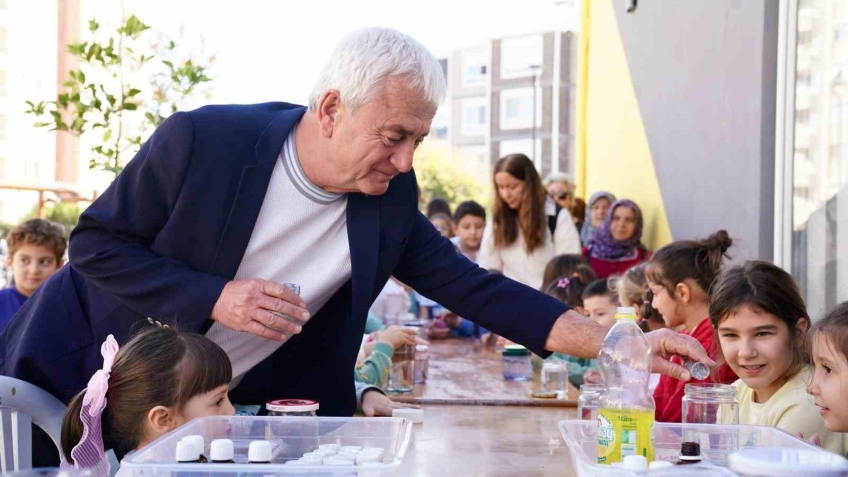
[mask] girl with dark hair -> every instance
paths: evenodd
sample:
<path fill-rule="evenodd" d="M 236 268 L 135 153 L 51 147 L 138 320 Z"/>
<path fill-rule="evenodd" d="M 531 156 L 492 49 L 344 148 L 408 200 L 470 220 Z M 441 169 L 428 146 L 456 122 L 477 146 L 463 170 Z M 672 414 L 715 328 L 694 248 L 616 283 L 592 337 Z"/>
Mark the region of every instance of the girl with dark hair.
<path fill-rule="evenodd" d="M 591 241 L 583 250 L 583 254 L 589 259 L 592 267 L 600 279 L 615 275 L 620 275 L 630 268 L 649 259 L 651 254 L 641 242 L 643 227 L 643 221 L 641 209 L 632 201 L 624 199 L 612 204 L 604 222 L 599 229 L 595 232 Z"/>
<path fill-rule="evenodd" d="M 578 272 L 574 272 L 573 274 L 559 277 L 552 281 L 545 291 L 549 295 L 563 302 L 581 314 L 586 314 L 583 305 L 584 303 L 582 298 L 588 284 L 587 282 L 581 279 Z M 584 376 L 588 370 L 597 368 L 597 364 L 595 359 L 581 358 L 559 353 L 553 353 L 546 361 L 561 361 L 565 362 L 568 370 L 569 379 L 574 385 L 578 387 L 584 383 Z"/>
<path fill-rule="evenodd" d="M 845 398 L 848 380 L 848 302 L 844 302 L 813 326 L 810 341 L 812 345 L 812 357 L 815 367 L 815 371 L 811 382 L 807 388 L 808 393 L 812 395 L 829 431 L 844 433 L 848 432 L 848 403 Z"/>
<path fill-rule="evenodd" d="M 837 453 L 843 453 L 843 436 L 829 431 L 820 413 L 805 390 L 813 377 L 806 335 L 811 323 L 798 287 L 791 275 L 771 263 L 760 261 L 750 261 L 727 270 L 714 284 L 710 300 L 710 314 L 716 330 L 723 358 L 741 380 L 736 382 L 740 424 L 776 427 L 809 440 L 819 440 L 825 449 Z"/>
<path fill-rule="evenodd" d="M 62 452 L 67 463 L 78 469 L 90 469 L 95 477 L 107 477 L 110 469 L 105 449 L 113 449 L 119 458 L 142 447 L 187 422 L 198 417 L 218 415 L 234 415 L 235 411 L 228 398 L 228 387 L 233 375 L 230 359 L 218 345 L 201 335 L 180 332 L 168 327 L 157 327 L 145 330 L 132 339 L 121 350 L 111 334 L 101 348 L 104 359 L 103 369 L 97 371 L 88 383 L 88 387 L 73 398 L 64 416 L 61 432 Z"/>
<path fill-rule="evenodd" d="M 646 277 L 653 296 L 652 304 L 661 314 L 668 327 L 695 338 L 713 358 L 719 353 L 715 348 L 715 333 L 709 317 L 709 294 L 712 283 L 720 273 L 723 260 L 733 242 L 726 232 L 722 230 L 705 239 L 677 241 L 662 248 L 653 256 L 646 270 Z M 662 422 L 680 422 L 682 399 L 684 395 L 685 382 L 662 376 L 654 394 L 656 405 L 656 420 Z M 725 366 L 716 369 L 713 377 L 709 378 L 705 382 L 732 383 L 737 377 Z"/>
<path fill-rule="evenodd" d="M 569 214 L 565 213 L 556 214 L 555 204 L 548 197 L 533 162 L 523 154 L 512 154 L 500 159 L 494 166 L 493 182 L 495 193 L 492 220 L 487 224 L 478 258 L 480 266 L 489 270 L 498 270 L 508 277 L 537 289 L 542 286 L 544 268 L 556 254 L 580 253 L 579 236 Z"/>
<path fill-rule="evenodd" d="M 565 254 L 556 256 L 546 265 L 543 278 L 543 284 L 541 290 L 545 291 L 559 278 L 565 276 L 572 276 L 576 273 L 579 278 L 586 284 L 593 282 L 597 279 L 596 275 L 589 265 L 588 260 L 580 254 Z"/>

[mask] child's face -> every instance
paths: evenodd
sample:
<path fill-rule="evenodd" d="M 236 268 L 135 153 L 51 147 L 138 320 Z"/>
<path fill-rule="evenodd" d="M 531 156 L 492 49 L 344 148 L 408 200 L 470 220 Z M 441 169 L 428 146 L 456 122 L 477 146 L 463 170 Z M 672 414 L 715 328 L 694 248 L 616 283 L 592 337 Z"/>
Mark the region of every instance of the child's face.
<path fill-rule="evenodd" d="M 680 304 L 666 287 L 660 284 L 656 284 L 649 281 L 648 283 L 653 295 L 652 305 L 654 309 L 658 310 L 662 316 L 664 321 L 669 328 L 675 328 L 685 323 L 684 319 L 679 309 Z"/>
<path fill-rule="evenodd" d="M 601 295 L 585 298 L 583 301 L 585 310 L 591 319 L 604 326 L 611 327 L 616 323 L 615 316 L 617 306 L 609 295 Z"/>
<path fill-rule="evenodd" d="M 61 267 L 62 263 L 57 258 L 54 251 L 46 247 L 33 244 L 27 244 L 20 247 L 13 256 L 7 259 L 7 266 L 13 269 L 15 287 L 20 293 L 26 296 L 30 296 L 53 274 Z"/>
<path fill-rule="evenodd" d="M 792 363 L 789 329 L 785 323 L 774 315 L 747 306 L 743 306 L 719 322 L 718 333 L 721 350 L 728 364 L 735 373 L 747 385 L 754 390 L 759 402 L 763 402 L 775 393 L 786 381 L 784 375 Z"/>
<path fill-rule="evenodd" d="M 448 238 L 452 238 L 453 236 L 452 226 L 451 223 L 441 218 L 434 218 L 430 221 L 436 229 L 440 232 L 442 236 Z"/>
<path fill-rule="evenodd" d="M 459 236 L 462 247 L 467 250 L 478 250 L 481 245 L 482 238 L 486 223 L 482 217 L 467 214 L 461 218 L 456 227 L 456 234 Z"/>
<path fill-rule="evenodd" d="M 228 397 L 228 385 L 222 385 L 222 386 L 202 394 L 195 396 L 188 401 L 184 407 L 182 412 L 177 419 L 177 427 L 196 418 L 211 416 L 231 416 L 235 414 L 235 410 Z"/>
<path fill-rule="evenodd" d="M 826 427 L 832 432 L 848 432 L 848 407 L 845 403 L 846 390 L 845 385 L 848 380 L 848 363 L 844 354 L 836 350 L 831 340 L 824 336 L 819 335 L 813 343 L 813 359 L 815 366 L 815 371 L 812 381 L 806 390 L 814 397 L 815 404 L 821 408 L 821 414 L 825 422 Z"/>

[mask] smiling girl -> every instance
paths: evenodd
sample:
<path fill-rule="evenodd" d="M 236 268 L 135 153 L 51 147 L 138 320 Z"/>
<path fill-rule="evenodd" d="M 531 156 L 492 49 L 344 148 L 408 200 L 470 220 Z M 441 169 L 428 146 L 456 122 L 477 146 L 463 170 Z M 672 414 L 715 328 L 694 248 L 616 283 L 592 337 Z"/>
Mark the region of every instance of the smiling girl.
<path fill-rule="evenodd" d="M 848 390 L 848 343 L 848 301 L 841 304 L 813 327 L 811 334 L 812 354 L 815 370 L 812 380 L 807 388 L 808 393 L 812 395 L 828 430 L 832 432 L 848 433 L 848 402 L 845 397 Z"/>
<path fill-rule="evenodd" d="M 724 359 L 740 379 L 736 384 L 740 410 L 740 424 L 772 426 L 811 440 L 818 438 L 826 450 L 842 453 L 842 436 L 828 431 L 820 413 L 805 389 L 811 378 L 812 369 L 805 339 L 811 322 L 796 283 L 789 274 L 773 264 L 760 261 L 750 261 L 728 270 L 716 281 L 710 299 L 710 312 Z"/>

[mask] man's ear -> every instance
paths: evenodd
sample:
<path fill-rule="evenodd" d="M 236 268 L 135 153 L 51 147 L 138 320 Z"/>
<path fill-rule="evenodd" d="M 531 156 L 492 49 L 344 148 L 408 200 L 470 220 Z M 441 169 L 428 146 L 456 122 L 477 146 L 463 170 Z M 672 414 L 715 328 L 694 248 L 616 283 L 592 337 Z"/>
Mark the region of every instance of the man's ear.
<path fill-rule="evenodd" d="M 341 123 L 342 111 L 344 107 L 341 100 L 340 94 L 337 90 L 329 89 L 322 94 L 319 99 L 316 110 L 320 130 L 322 135 L 326 138 L 331 138 L 335 130 Z"/>

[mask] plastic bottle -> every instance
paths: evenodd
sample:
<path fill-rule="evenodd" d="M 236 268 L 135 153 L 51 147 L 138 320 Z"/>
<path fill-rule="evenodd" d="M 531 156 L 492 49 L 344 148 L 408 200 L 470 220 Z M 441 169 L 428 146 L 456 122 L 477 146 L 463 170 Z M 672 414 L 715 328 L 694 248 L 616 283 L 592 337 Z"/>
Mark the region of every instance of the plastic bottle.
<path fill-rule="evenodd" d="M 599 371 L 603 378 L 604 388 L 600 395 L 598 417 L 598 463 L 605 464 L 621 462 L 626 455 L 642 455 L 650 462 L 654 460 L 653 430 L 655 409 L 655 403 L 648 389 L 652 354 L 650 344 L 636 323 L 635 308 L 621 307 L 616 312 L 616 324 L 610 329 L 601 347 L 598 358 Z"/>

